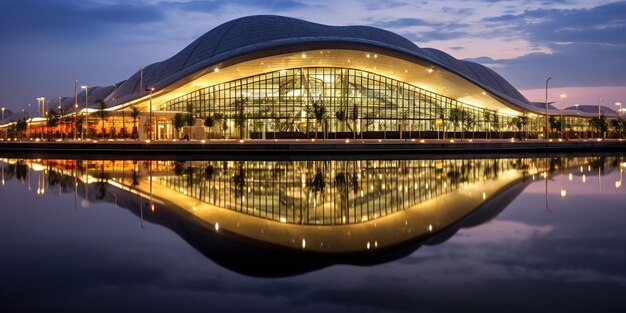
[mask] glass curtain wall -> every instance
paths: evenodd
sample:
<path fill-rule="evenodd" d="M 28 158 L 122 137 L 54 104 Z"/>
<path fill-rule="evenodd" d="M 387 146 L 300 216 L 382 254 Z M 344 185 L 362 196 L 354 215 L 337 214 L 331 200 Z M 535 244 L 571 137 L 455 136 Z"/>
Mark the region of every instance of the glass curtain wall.
<path fill-rule="evenodd" d="M 524 116 L 516 117 L 472 106 L 388 77 L 360 70 L 344 68 L 296 68 L 271 72 L 216 85 L 201 89 L 164 103 L 160 110 L 188 112 L 199 118 L 213 117 L 215 124 L 210 130 L 212 138 L 270 138 L 278 136 L 285 138 L 363 138 L 397 138 L 452 137 L 475 136 L 496 138 L 498 132 L 540 132 L 530 125 L 536 125 L 536 121 Z"/>

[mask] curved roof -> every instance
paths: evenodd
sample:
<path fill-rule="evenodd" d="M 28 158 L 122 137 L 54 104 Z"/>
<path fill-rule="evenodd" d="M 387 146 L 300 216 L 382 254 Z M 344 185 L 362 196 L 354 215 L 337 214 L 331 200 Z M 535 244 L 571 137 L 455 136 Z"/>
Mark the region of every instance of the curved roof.
<path fill-rule="evenodd" d="M 329 26 L 287 17 L 266 15 L 244 17 L 227 22 L 209 31 L 169 59 L 144 67 L 143 85 L 160 89 L 184 77 L 237 56 L 275 48 L 308 44 L 354 44 L 382 48 L 426 61 L 455 73 L 507 101 L 531 110 L 535 109 L 519 92 L 502 77 L 490 69 L 477 63 L 459 60 L 439 50 L 419 47 L 409 40 L 392 32 L 368 26 Z M 146 94 L 140 90 L 140 71 L 137 72 L 118 87 L 118 94 L 121 101 L 129 101 Z"/>

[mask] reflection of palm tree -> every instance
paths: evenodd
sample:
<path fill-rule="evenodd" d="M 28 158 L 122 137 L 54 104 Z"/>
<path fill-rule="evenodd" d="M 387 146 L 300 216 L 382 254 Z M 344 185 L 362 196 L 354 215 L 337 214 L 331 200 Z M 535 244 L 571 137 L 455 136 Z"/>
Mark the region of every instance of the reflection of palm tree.
<path fill-rule="evenodd" d="M 97 191 L 96 195 L 96 199 L 98 200 L 102 200 L 105 198 L 107 190 L 108 184 L 108 180 L 110 177 L 109 175 L 105 173 L 104 168 L 104 164 L 101 164 L 101 167 L 100 172 L 96 173 L 95 178 L 99 179 L 98 180 L 95 184 L 96 190 Z"/>

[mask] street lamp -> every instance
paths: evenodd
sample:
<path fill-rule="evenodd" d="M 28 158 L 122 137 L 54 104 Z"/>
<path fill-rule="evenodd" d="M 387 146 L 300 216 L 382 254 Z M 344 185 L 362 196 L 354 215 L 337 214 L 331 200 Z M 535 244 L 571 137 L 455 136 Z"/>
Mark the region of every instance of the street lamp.
<path fill-rule="evenodd" d="M 2 124 L 4 127 L 4 117 L 5 107 L 2 107 L 1 112 L 2 110 Z M 4 134 L 4 138 L 6 141 L 7 137 L 7 131 L 5 127 Z"/>
<path fill-rule="evenodd" d="M 544 80 L 546 80 L 545 91 L 545 111 L 546 109 L 545 116 L 545 126 L 544 124 L 545 130 L 545 140 L 548 140 L 548 104 L 549 106 L 548 99 L 548 84 L 551 77 L 548 77 Z"/>
<path fill-rule="evenodd" d="M 149 135 L 149 139 L 152 140 L 156 140 L 152 138 L 153 130 L 153 118 L 152 99 L 152 94 L 154 90 L 154 88 L 146 88 L 145 91 L 149 91 L 149 102 L 150 100 L 149 109 L 149 120 L 150 118 L 149 124 L 150 130 Z"/>
<path fill-rule="evenodd" d="M 564 130 L 563 126 L 564 122 L 563 112 L 564 106 L 564 101 L 563 99 L 567 97 L 565 94 L 561 94 L 560 96 L 561 104 L 561 119 L 560 123 L 561 137 L 562 139 L 564 136 Z"/>
<path fill-rule="evenodd" d="M 36 98 L 38 102 L 38 109 L 40 109 L 41 113 L 41 117 L 44 118 L 45 118 L 44 112 L 45 110 L 45 97 L 38 97 L 40 98 Z M 43 127 L 45 126 L 42 126 L 42 131 L 40 137 L 43 141 Z M 39 106 L 39 102 L 41 102 L 41 106 Z"/>
<path fill-rule="evenodd" d="M 81 133 L 81 138 L 84 138 L 84 133 L 89 130 L 88 125 L 88 87 L 90 86 L 84 85 L 80 87 L 82 88 L 80 89 L 85 89 L 85 120 L 84 122 L 85 124 L 86 130 Z"/>

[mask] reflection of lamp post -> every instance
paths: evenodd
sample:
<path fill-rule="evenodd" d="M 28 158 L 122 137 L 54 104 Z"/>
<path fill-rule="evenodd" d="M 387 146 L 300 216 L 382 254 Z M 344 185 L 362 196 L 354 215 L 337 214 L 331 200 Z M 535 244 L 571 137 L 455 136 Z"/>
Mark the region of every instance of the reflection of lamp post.
<path fill-rule="evenodd" d="M 81 138 L 84 138 L 84 132 L 89 130 L 88 125 L 88 87 L 90 86 L 84 85 L 80 87 L 82 88 L 80 89 L 85 89 L 85 119 L 84 123 L 85 123 L 86 130 L 81 133 Z"/>
<path fill-rule="evenodd" d="M 551 77 L 548 77 L 544 80 L 546 80 L 545 95 L 545 106 L 546 110 L 545 115 L 545 126 L 544 124 L 545 130 L 545 139 L 548 140 L 548 97 L 548 84 Z"/>
<path fill-rule="evenodd" d="M 563 112 L 564 106 L 564 101 L 563 99 L 567 97 L 565 94 L 561 94 L 560 96 L 561 104 L 561 120 L 560 124 L 561 136 L 562 139 L 564 136 L 564 130 L 563 126 L 564 122 Z"/>

